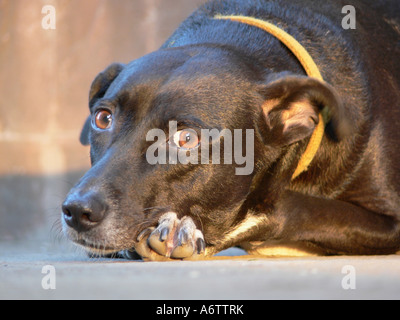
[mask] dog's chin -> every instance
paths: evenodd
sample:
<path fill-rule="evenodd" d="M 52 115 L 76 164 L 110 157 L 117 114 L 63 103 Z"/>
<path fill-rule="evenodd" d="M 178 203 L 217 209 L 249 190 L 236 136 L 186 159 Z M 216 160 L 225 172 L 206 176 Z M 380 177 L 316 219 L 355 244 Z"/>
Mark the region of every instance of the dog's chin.
<path fill-rule="evenodd" d="M 108 246 L 106 243 L 98 242 L 92 242 L 81 239 L 82 240 L 77 240 L 73 241 L 74 244 L 83 249 L 84 249 L 89 256 L 111 256 L 116 254 L 120 251 L 124 250 L 125 249 L 120 249 Z"/>
<path fill-rule="evenodd" d="M 82 249 L 91 257 L 112 257 L 121 255 L 123 252 L 132 250 L 134 244 L 110 240 L 104 240 L 108 238 L 105 237 L 100 240 L 100 239 L 89 237 L 83 233 L 79 233 L 71 229 L 67 229 L 65 233 L 68 239 L 72 242 L 78 247 Z"/>

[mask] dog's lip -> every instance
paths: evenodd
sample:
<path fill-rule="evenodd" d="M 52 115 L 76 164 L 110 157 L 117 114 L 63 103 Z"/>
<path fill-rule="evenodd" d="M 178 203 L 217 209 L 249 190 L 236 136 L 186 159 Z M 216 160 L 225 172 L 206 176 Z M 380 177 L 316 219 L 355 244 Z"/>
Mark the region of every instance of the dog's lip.
<path fill-rule="evenodd" d="M 111 247 L 105 244 L 100 242 L 94 243 L 85 239 L 77 239 L 73 241 L 78 245 L 82 246 L 85 250 L 92 252 L 90 253 L 103 254 L 109 254 L 117 252 L 122 250 L 115 248 Z"/>

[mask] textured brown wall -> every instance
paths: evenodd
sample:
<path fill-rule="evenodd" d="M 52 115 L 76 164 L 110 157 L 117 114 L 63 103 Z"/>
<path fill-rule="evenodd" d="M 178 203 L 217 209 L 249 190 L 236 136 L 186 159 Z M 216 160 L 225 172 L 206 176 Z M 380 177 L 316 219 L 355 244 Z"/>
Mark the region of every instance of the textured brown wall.
<path fill-rule="evenodd" d="M 203 0 L 0 0 L 0 240 L 13 240 L 25 237 L 37 232 L 46 232 L 59 216 L 61 202 L 68 190 L 89 166 L 89 148 L 80 146 L 78 139 L 81 127 L 88 114 L 87 100 L 89 87 L 95 76 L 109 64 L 116 61 L 128 62 L 158 48 L 186 16 L 190 14 Z M 42 8 L 46 5 L 53 5 L 56 11 L 56 30 L 46 30 L 42 28 Z"/>

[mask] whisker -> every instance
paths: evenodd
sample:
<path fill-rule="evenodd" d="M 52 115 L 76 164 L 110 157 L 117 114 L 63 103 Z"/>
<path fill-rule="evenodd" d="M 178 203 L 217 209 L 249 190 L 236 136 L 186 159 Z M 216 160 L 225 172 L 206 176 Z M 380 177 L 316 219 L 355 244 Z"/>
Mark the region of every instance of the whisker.
<path fill-rule="evenodd" d="M 204 228 L 202 220 L 200 216 L 197 212 L 194 212 L 200 222 L 201 226 L 201 231 L 204 232 Z"/>
<path fill-rule="evenodd" d="M 148 208 L 144 208 L 143 211 L 148 211 L 154 209 L 159 208 L 161 207 L 146 207 Z"/>

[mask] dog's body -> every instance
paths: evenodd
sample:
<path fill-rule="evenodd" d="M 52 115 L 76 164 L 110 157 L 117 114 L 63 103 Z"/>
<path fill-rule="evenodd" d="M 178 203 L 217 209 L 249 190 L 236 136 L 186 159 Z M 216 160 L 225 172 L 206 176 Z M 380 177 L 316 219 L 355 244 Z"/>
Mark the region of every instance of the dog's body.
<path fill-rule="evenodd" d="M 96 253 L 111 253 L 132 248 L 148 259 L 189 258 L 200 253 L 211 255 L 223 249 L 240 245 L 255 252 L 266 246 L 300 247 L 309 252 L 321 254 L 389 254 L 400 251 L 400 131 L 397 127 L 400 123 L 400 43 L 399 6 L 395 0 L 384 5 L 371 1 L 351 1 L 356 10 L 356 30 L 342 28 L 342 7 L 348 3 L 311 1 L 234 1 L 212 1 L 203 6 L 184 22 L 161 49 L 127 65 L 114 64 L 99 75 L 93 83 L 90 95 L 91 120 L 84 127 L 82 141 L 91 143 L 92 168 L 70 193 L 63 207 L 64 228 L 70 239 Z M 145 137 L 148 131 L 156 127 L 167 132 L 169 121 L 178 121 L 178 130 L 207 128 L 254 130 L 254 169 L 251 175 L 236 175 L 234 165 L 149 164 L 145 156 L 150 143 Z M 258 28 L 237 22 L 214 19 L 216 14 L 252 16 L 279 25 L 306 47 L 327 83 L 307 78 L 301 64 L 289 50 L 273 36 Z M 331 121 L 327 124 L 322 143 L 309 168 L 293 181 L 292 175 L 315 127 L 319 111 L 324 107 L 330 107 Z"/>

